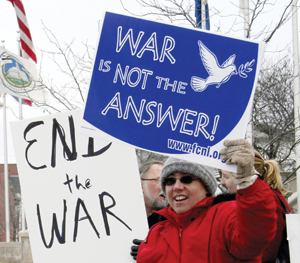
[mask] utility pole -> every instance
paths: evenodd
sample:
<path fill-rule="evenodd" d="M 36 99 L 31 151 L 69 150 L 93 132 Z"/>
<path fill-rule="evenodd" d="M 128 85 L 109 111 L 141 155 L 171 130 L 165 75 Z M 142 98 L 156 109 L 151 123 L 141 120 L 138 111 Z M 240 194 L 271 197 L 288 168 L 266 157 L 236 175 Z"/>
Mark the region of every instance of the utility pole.
<path fill-rule="evenodd" d="M 242 14 L 244 21 L 244 37 L 247 38 L 249 29 L 249 20 L 250 22 L 249 13 L 250 15 L 249 6 L 249 0 L 240 0 L 240 13 Z M 246 139 L 252 146 L 253 142 L 253 133 L 252 122 L 250 118 L 247 128 L 246 133 Z"/>
<path fill-rule="evenodd" d="M 299 77 L 299 54 L 298 31 L 298 18 L 297 14 L 298 10 L 297 5 L 297 0 L 293 0 L 292 10 L 293 14 L 292 18 L 293 42 L 293 57 L 294 73 L 293 71 L 294 79 L 294 121 L 295 131 L 296 153 L 296 166 L 297 168 L 300 164 L 300 143 L 296 143 L 300 138 L 300 123 L 299 116 L 300 118 L 299 109 L 300 100 Z M 298 213 L 300 210 L 300 171 L 298 170 L 296 171 L 297 177 L 297 203 Z"/>

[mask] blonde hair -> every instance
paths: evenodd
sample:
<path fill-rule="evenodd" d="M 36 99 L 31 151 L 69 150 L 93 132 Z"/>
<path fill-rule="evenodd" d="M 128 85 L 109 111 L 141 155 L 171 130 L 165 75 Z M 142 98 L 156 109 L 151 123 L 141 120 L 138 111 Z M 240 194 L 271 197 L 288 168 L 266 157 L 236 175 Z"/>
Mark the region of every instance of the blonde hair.
<path fill-rule="evenodd" d="M 270 188 L 279 191 L 283 196 L 287 193 L 286 191 L 283 187 L 282 179 L 280 173 L 279 165 L 278 165 L 277 161 L 273 160 L 265 160 L 257 150 L 255 150 L 255 160 L 254 164 L 255 168 L 261 175 L 261 179 L 265 181 L 270 187 Z"/>

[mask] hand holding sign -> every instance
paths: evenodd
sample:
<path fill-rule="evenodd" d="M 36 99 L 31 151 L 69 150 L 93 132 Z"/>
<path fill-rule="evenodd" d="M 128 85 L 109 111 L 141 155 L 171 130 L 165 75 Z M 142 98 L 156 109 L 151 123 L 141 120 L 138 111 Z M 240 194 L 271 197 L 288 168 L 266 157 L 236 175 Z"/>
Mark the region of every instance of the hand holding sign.
<path fill-rule="evenodd" d="M 139 239 L 134 239 L 133 241 L 133 245 L 134 243 L 135 245 L 131 247 L 131 253 L 130 253 L 133 257 L 135 260 L 136 260 L 139 247 L 139 245 L 144 241 Z"/>

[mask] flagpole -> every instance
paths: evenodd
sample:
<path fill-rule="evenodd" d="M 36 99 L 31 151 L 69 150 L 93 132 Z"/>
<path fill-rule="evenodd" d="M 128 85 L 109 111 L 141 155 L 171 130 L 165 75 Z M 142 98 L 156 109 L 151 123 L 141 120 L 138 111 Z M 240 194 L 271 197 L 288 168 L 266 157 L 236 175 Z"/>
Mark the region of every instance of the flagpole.
<path fill-rule="evenodd" d="M 200 29 L 201 17 L 201 4 L 200 0 L 195 0 L 195 14 L 197 28 L 198 26 Z"/>
<path fill-rule="evenodd" d="M 21 196 L 21 230 L 23 230 L 24 231 L 26 227 L 25 220 L 25 211 L 23 201 L 23 196 Z M 22 102 L 22 98 L 20 97 L 18 98 L 19 106 L 19 119 L 22 120 L 23 118 Z M 18 50 L 21 57 L 21 46 L 20 35 L 20 31 L 17 31 L 18 35 L 17 39 L 18 43 Z"/>
<path fill-rule="evenodd" d="M 208 3 L 207 0 L 195 0 L 195 13 L 196 23 L 197 27 L 198 27 L 204 30 L 210 30 L 209 15 Z"/>
<path fill-rule="evenodd" d="M 202 24 L 202 29 L 206 30 L 206 19 L 205 6 L 206 2 L 207 1 L 203 0 L 201 2 L 201 10 L 202 14 L 201 16 L 202 20 L 201 18 L 202 22 L 201 20 Z"/>
<path fill-rule="evenodd" d="M 23 201 L 23 196 L 21 196 L 21 230 L 26 230 L 25 217 L 25 211 Z M 23 119 L 22 102 L 22 98 L 19 97 L 18 99 L 19 107 L 19 120 L 22 120 Z"/>
<path fill-rule="evenodd" d="M 297 168 L 300 164 L 300 156 L 299 158 L 300 150 L 300 143 L 296 143 L 298 142 L 296 141 L 300 139 L 300 131 L 299 110 L 300 96 L 299 91 L 300 93 L 299 82 L 299 55 L 298 32 L 298 25 L 297 4 L 297 0 L 293 0 L 292 10 L 293 14 L 292 19 L 293 41 L 293 53 L 294 75 L 294 121 L 295 131 L 296 153 L 296 166 Z M 296 171 L 297 177 L 297 202 L 298 214 L 300 211 L 300 171 L 298 170 Z"/>
<path fill-rule="evenodd" d="M 22 103 L 22 98 L 20 97 L 18 98 L 19 106 L 19 119 L 22 120 L 23 118 Z M 19 51 L 18 49 L 19 52 L 18 52 L 21 57 L 21 46 L 20 35 L 20 31 L 17 31 L 18 35 L 17 39 L 18 43 L 18 47 Z"/>
<path fill-rule="evenodd" d="M 22 1 L 10 0 L 15 10 L 19 27 L 20 30 L 19 35 L 19 42 L 20 53 L 19 51 L 20 56 L 32 61 L 37 62 L 36 54 L 35 51 L 31 36 L 27 19 Z M 25 230 L 25 214 L 23 206 L 23 200 L 22 202 L 22 230 Z M 22 103 L 20 103 L 19 110 L 20 115 L 20 119 L 23 118 Z"/>
<path fill-rule="evenodd" d="M 10 242 L 10 217 L 9 208 L 10 210 L 9 201 L 9 182 L 8 167 L 7 148 L 7 126 L 6 99 L 6 93 L 4 93 L 3 98 L 3 133 L 4 153 L 4 172 L 5 192 L 5 212 L 6 232 L 6 242 Z"/>
<path fill-rule="evenodd" d="M 23 196 L 21 193 L 21 230 L 26 230 L 25 216 L 25 212 L 23 200 Z M 23 119 L 22 102 L 22 98 L 19 97 L 19 119 L 21 120 Z"/>

